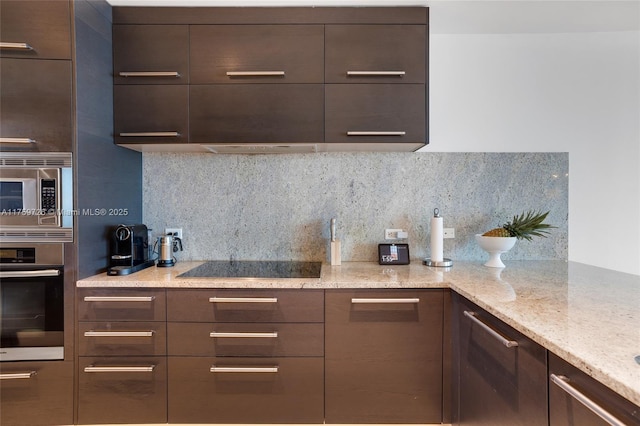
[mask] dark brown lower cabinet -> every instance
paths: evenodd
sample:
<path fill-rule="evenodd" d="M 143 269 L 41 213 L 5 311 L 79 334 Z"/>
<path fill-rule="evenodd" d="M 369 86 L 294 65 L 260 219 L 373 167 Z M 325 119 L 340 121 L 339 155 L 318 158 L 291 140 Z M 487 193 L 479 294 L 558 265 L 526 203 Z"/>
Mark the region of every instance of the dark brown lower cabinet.
<path fill-rule="evenodd" d="M 443 290 L 327 290 L 325 297 L 325 411 L 326 423 L 442 423 L 443 383 Z"/>
<path fill-rule="evenodd" d="M 63 425 L 73 424 L 73 372 L 74 366 L 72 361 L 48 361 L 44 362 L 0 362 L 0 424 L 17 426 L 22 425 Z"/>
<path fill-rule="evenodd" d="M 458 377 L 458 381 L 454 385 L 457 389 L 457 424 L 464 425 L 508 426 L 547 426 L 547 375 L 546 350 L 542 347 L 458 294 L 454 294 L 454 337 L 460 345 L 454 361 L 454 377 Z"/>
<path fill-rule="evenodd" d="M 167 395 L 167 376 L 166 357 L 80 357 L 78 364 L 78 424 L 136 423 L 167 423 L 166 399 Z"/>
<path fill-rule="evenodd" d="M 618 420 L 621 425 L 636 426 L 640 425 L 640 407 L 634 404 L 558 357 L 554 353 L 549 353 L 549 371 L 550 375 L 549 388 L 549 410 L 550 426 L 603 426 L 617 423 L 610 423 L 604 420 L 603 417 L 613 421 Z"/>
<path fill-rule="evenodd" d="M 168 423 L 323 423 L 323 378 L 323 357 L 248 358 L 234 357 L 169 357 Z"/>

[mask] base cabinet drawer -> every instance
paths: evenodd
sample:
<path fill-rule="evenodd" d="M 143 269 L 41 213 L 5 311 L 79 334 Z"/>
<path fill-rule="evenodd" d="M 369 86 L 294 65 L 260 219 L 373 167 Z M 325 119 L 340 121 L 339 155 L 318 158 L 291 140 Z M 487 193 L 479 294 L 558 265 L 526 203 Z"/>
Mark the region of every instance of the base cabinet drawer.
<path fill-rule="evenodd" d="M 154 356 L 166 354 L 166 323 L 162 322 L 82 322 L 78 324 L 79 342 L 78 350 L 80 356 Z"/>
<path fill-rule="evenodd" d="M 73 362 L 55 361 L 45 362 L 0 362 L 0 424 L 17 426 L 22 425 L 60 425 L 73 423 Z"/>
<path fill-rule="evenodd" d="M 319 357 L 299 358 L 213 358 L 191 357 L 169 357 L 168 422 L 173 423 L 324 423 L 323 381 L 324 377 L 323 358 Z"/>
<path fill-rule="evenodd" d="M 164 289 L 107 288 L 82 288 L 77 291 L 78 303 L 78 321 L 155 321 L 166 322 L 166 294 Z"/>
<path fill-rule="evenodd" d="M 610 424 L 622 424 L 630 426 L 640 426 L 640 407 L 627 400 L 552 353 L 549 353 L 549 371 L 550 375 L 549 388 L 549 412 L 550 426 L 602 426 Z M 620 423 L 608 423 L 603 417 L 612 421 L 616 420 Z"/>
<path fill-rule="evenodd" d="M 114 357 L 104 358 L 80 357 L 78 364 L 78 424 L 111 423 L 166 423 L 167 419 L 166 401 L 167 393 L 167 370 L 165 357 Z"/>

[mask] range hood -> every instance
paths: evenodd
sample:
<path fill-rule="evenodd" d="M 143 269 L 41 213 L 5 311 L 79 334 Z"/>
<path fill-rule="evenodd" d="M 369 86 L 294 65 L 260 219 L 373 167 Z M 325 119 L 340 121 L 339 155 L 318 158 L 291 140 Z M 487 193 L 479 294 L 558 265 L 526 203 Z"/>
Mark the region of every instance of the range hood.
<path fill-rule="evenodd" d="M 170 144 L 164 143 L 152 144 L 154 143 L 118 144 L 120 146 L 141 152 L 195 152 L 217 154 L 295 154 L 329 152 L 413 152 L 425 146 L 425 143 L 416 142 L 404 143 L 383 143 L 362 142 L 358 143 L 232 143 L 209 143 L 205 144 L 189 143 Z"/>

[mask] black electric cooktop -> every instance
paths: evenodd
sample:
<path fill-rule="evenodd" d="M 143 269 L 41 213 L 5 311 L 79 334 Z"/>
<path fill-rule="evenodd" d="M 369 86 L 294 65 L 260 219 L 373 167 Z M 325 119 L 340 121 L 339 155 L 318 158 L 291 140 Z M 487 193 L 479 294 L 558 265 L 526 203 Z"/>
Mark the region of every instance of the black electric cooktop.
<path fill-rule="evenodd" d="M 201 265 L 177 276 L 183 278 L 215 278 L 219 277 L 228 278 L 320 278 L 321 266 L 322 262 L 288 261 L 209 261 Z"/>

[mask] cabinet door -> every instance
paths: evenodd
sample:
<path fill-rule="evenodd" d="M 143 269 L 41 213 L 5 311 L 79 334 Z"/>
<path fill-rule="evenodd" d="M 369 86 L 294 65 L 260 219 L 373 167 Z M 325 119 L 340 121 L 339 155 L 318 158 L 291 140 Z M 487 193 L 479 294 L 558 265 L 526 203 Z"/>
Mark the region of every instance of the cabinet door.
<path fill-rule="evenodd" d="M 189 27 L 185 25 L 113 25 L 113 36 L 114 84 L 187 84 L 189 79 Z"/>
<path fill-rule="evenodd" d="M 425 83 L 426 79 L 427 39 L 426 25 L 327 25 L 325 29 L 326 44 L 325 79 L 326 83 L 352 83 L 359 82 L 374 83 L 379 82 L 390 83 Z"/>
<path fill-rule="evenodd" d="M 325 127 L 325 136 L 326 142 L 359 143 L 414 142 L 424 144 L 426 137 L 426 120 L 425 85 L 416 84 L 399 85 L 389 84 L 354 84 L 344 85 L 330 84 L 326 86 Z"/>
<path fill-rule="evenodd" d="M 404 290 L 400 291 L 346 290 L 327 290 L 325 298 L 326 308 L 325 333 L 325 409 L 326 423 L 442 423 L 442 368 L 443 290 Z"/>
<path fill-rule="evenodd" d="M 60 0 L 56 1 L 44 0 L 39 1 L 33 0 L 3 0 L 0 4 L 0 44 L 0 57 L 55 59 L 71 59 L 71 20 L 70 5 L 68 0 Z"/>
<path fill-rule="evenodd" d="M 73 424 L 73 362 L 53 361 L 45 362 L 6 362 L 0 363 L 0 424 L 5 425 L 66 425 Z"/>
<path fill-rule="evenodd" d="M 459 365 L 455 366 L 459 373 L 459 379 L 457 384 L 459 397 L 459 425 L 467 424 L 493 426 L 547 426 L 547 406 L 546 353 L 545 349 L 462 297 L 454 295 L 455 320 L 459 342 Z"/>
<path fill-rule="evenodd" d="M 169 357 L 169 423 L 270 423 L 274 424 L 291 423 L 323 423 L 323 357 L 299 358 L 232 358 Z"/>
<path fill-rule="evenodd" d="M 627 400 L 552 353 L 549 353 L 549 370 L 550 374 L 549 393 L 549 406 L 550 426 L 604 426 L 610 424 L 602 418 L 617 419 L 619 424 L 632 425 L 636 426 L 640 425 L 640 407 Z M 583 397 L 581 403 L 576 397 L 579 392 Z M 595 405 L 599 406 L 598 414 L 592 410 Z"/>
<path fill-rule="evenodd" d="M 250 143 L 273 142 L 293 143 L 298 142 L 322 142 L 324 138 L 323 131 L 324 92 L 321 84 L 250 84 L 245 85 L 203 85 L 190 87 L 190 142 L 195 143 L 220 142 L 227 143 Z"/>
<path fill-rule="evenodd" d="M 114 90 L 114 119 L 115 139 L 116 143 L 179 143 L 188 141 L 188 86 L 184 85 L 115 85 Z"/>
<path fill-rule="evenodd" d="M 190 58 L 192 84 L 227 83 L 231 84 L 244 83 L 323 83 L 324 41 L 323 25 L 197 25 L 191 27 Z"/>
<path fill-rule="evenodd" d="M 71 61 L 61 61 L 18 59 L 1 59 L 0 64 L 0 126 L 0 149 L 6 151 L 72 151 L 72 70 Z"/>

